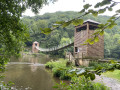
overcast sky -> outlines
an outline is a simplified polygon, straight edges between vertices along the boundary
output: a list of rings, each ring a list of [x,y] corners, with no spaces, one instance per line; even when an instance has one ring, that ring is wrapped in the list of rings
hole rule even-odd
[[[42,15],[46,13],[52,13],[58,11],[80,11],[83,7],[84,4],[88,3],[94,5],[99,1],[103,1],[101,0],[84,0],[87,2],[83,2],[83,0],[58,0],[58,1],[53,4],[54,3],[50,3],[50,4],[46,6],[42,6],[44,7],[40,10],[39,15]],[[23,12],[23,15],[32,16],[36,16],[30,11],[32,10],[26,10],[24,14]],[[106,12],[105,15],[113,15],[115,10],[118,8],[120,8],[120,4],[118,5],[114,8],[114,11],[110,12]],[[113,0],[116,1],[120,1],[120,0]]]

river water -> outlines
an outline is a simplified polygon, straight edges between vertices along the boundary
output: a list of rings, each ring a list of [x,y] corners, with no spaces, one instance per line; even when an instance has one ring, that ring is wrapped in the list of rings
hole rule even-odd
[[[49,70],[45,69],[45,68],[44,64],[50,60],[50,58],[48,58],[45,56],[36,56],[28,55],[24,55],[24,56],[18,59],[14,58],[11,59],[11,63],[10,61],[8,65],[7,63],[6,71],[4,73],[5,77],[4,81],[6,82],[11,81],[14,83],[15,83],[14,88],[14,90],[54,90],[53,87],[57,81],[57,79],[55,78],[53,78],[52,74]]]

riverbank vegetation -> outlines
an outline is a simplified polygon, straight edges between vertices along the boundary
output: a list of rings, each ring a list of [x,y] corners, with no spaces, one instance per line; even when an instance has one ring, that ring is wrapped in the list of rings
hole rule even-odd
[[[72,70],[71,66],[68,67],[66,66],[67,60],[61,59],[57,60],[59,61],[55,61],[47,62],[45,65],[46,68],[52,69],[53,74],[55,77],[59,77],[59,79],[66,80],[70,80],[71,78],[68,74],[68,72],[71,68]]]
[[[90,61],[89,64],[88,68],[89,66],[89,68],[94,70],[98,68],[98,67],[101,68],[110,68],[110,62],[104,62],[94,61]]]
[[[54,87],[54,88],[58,88],[58,90],[109,90],[109,88],[102,84],[98,83],[94,83],[91,79],[91,77],[86,78],[84,75],[80,75],[83,71],[84,73],[84,69],[80,70],[80,68],[76,68],[75,66],[71,64],[67,65],[68,61],[69,62],[68,60],[61,59],[57,61],[51,61],[45,64],[45,67],[51,69],[53,74],[53,76],[57,77],[61,80],[66,80],[70,80],[70,83],[68,84],[64,83],[61,81],[61,83],[60,84],[56,84]],[[76,75],[75,69],[76,70],[78,70]],[[95,77],[92,75],[91,75],[91,76]]]
[[[108,87],[103,84],[99,83],[96,83],[92,82],[88,77],[87,80],[84,76],[76,77],[78,76],[73,76],[71,79],[70,83],[69,84],[63,83],[61,80],[60,84],[55,84],[57,85],[53,87],[56,88],[59,90],[110,90]]]
[[[111,62],[100,62],[96,61],[92,61],[90,62],[88,67],[82,66],[78,66],[81,68],[85,68],[89,70],[95,70],[99,69],[103,68],[101,69],[111,68],[112,64],[109,63]],[[117,80],[120,81],[120,76],[119,78],[120,74],[120,70],[118,69],[113,68],[113,70],[106,72],[102,73],[103,76],[109,77]]]

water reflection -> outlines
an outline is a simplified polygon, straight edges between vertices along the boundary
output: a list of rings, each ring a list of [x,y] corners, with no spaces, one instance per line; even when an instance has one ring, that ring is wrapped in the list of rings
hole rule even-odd
[[[43,61],[43,56],[41,61],[40,57],[25,57],[23,58],[18,60],[18,62],[12,62],[14,61],[13,59],[11,63],[7,65],[7,71],[5,73],[6,78],[5,79],[6,83],[7,81],[11,81],[15,83],[15,85],[18,89],[19,90],[25,90],[25,88],[29,88],[26,90],[30,90],[32,87],[32,90],[55,90],[51,87],[53,86],[55,82],[54,81],[51,73],[46,70],[43,64],[40,64],[43,63],[45,63],[45,61],[43,62],[42,59]],[[38,62],[42,62],[40,63]]]
[[[39,63],[44,64],[49,61],[50,61],[50,58],[46,56],[42,56],[40,55],[36,56],[32,55],[25,55],[20,58],[18,58],[12,57],[10,62],[21,62],[34,63]]]

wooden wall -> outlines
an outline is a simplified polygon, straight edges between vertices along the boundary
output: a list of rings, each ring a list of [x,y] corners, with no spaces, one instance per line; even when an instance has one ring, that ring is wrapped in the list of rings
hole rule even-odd
[[[93,23],[88,22],[86,23],[81,26],[76,26],[74,34],[74,56],[75,56],[79,53],[83,53],[79,55],[83,55],[83,58],[104,58],[104,36],[99,36],[99,42],[92,44],[94,45],[88,45],[90,44],[86,45],[80,45],[82,44],[89,38],[91,38],[91,35],[96,31],[94,30],[89,30],[89,25],[97,26],[97,24],[93,24]],[[76,32],[76,30],[77,28],[85,26],[86,25],[87,26],[86,30],[83,30],[79,32]],[[75,47],[79,47],[77,48],[81,50],[78,50],[78,52],[75,52]]]

